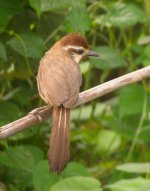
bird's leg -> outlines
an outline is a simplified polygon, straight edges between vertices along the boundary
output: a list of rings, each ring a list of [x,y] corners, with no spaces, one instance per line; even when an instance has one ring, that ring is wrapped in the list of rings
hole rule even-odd
[[[32,115],[36,116],[39,121],[42,122],[43,119],[42,118],[40,114],[41,110],[42,112],[43,110],[48,108],[48,106],[42,106],[44,107],[37,108],[31,111],[31,113],[30,111],[28,115]]]

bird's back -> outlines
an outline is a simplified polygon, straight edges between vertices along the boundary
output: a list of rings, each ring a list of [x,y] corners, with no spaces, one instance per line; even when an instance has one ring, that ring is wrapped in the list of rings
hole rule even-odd
[[[38,88],[42,98],[46,101],[45,102],[51,106],[58,106],[63,105],[68,108],[70,108],[78,98],[80,86],[82,81],[82,77],[81,77],[79,64],[78,64],[67,54],[65,50],[57,48],[60,46],[56,44],[55,46],[46,52],[45,56],[41,59],[38,73],[37,78],[38,85]],[[60,50],[62,51],[57,51]]]

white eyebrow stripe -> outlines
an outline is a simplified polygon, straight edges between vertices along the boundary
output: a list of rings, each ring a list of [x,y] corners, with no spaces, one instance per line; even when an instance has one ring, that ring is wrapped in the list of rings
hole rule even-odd
[[[81,49],[85,49],[81,46],[76,46],[68,45],[63,48],[66,50],[67,50],[71,48],[78,50]]]

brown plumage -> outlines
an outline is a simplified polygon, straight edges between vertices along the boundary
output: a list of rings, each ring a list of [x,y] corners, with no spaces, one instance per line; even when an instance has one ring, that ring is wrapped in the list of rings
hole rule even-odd
[[[53,113],[52,117],[53,123],[53,130],[51,134],[50,144],[49,153],[50,165],[52,171],[55,170],[59,173],[62,171],[66,163],[68,162],[69,158],[69,140],[70,128],[69,130],[70,124],[70,110],[60,106],[53,109]],[[56,137],[57,139],[57,145],[56,142]]]
[[[88,45],[85,39],[81,35],[77,33],[73,33],[65,36],[57,42],[54,45],[51,49],[47,51],[43,58],[41,59],[37,77],[38,89],[40,95],[47,104],[53,107],[52,122],[52,129],[49,144],[50,145],[48,153],[48,157],[50,165],[50,169],[52,172],[55,171],[59,173],[63,170],[69,159],[69,145],[70,113],[70,109],[75,102],[77,101],[79,93],[80,86],[82,81],[79,64],[78,63],[82,57],[88,54]],[[71,51],[66,46],[76,46],[76,51]],[[83,50],[79,51],[77,47],[83,47]],[[84,52],[81,56],[82,51]]]
[[[69,34],[63,37],[60,41],[60,42],[62,45],[63,46],[71,45],[76,46],[81,46],[85,48],[85,49],[89,49],[88,44],[85,38],[83,37],[78,33],[72,33],[70,34]]]

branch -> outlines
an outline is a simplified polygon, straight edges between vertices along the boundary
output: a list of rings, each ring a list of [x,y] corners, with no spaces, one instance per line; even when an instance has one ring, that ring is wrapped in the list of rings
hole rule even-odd
[[[73,107],[76,107],[80,105],[91,101],[99,97],[101,97],[109,93],[119,89],[130,84],[140,81],[146,78],[150,77],[150,66],[148,66],[146,67],[122,76],[102,84],[94,87],[83,92],[79,94],[79,98],[78,100]],[[40,117],[39,119],[37,116],[30,113],[28,115],[13,122],[1,127],[0,130],[0,140],[4,139],[17,133],[23,130],[24,129],[30,128],[34,125],[47,119],[51,114],[51,108],[47,106],[39,108],[38,109],[38,114]]]

